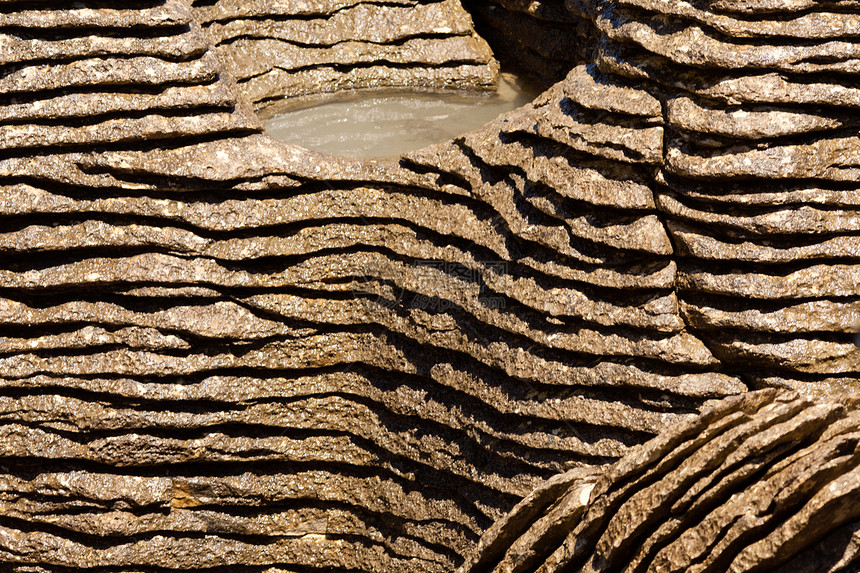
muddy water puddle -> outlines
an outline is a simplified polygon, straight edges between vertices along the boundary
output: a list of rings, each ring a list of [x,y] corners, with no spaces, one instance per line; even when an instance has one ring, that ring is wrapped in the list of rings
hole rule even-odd
[[[502,73],[498,91],[487,93],[465,92],[427,92],[396,90],[373,91],[365,90],[288,102],[275,113],[264,113],[262,117],[267,133],[276,139],[320,152],[347,157],[370,158],[389,157],[444,141],[474,129],[494,119],[503,113],[526,104],[538,95],[539,90],[527,82],[510,74]]]

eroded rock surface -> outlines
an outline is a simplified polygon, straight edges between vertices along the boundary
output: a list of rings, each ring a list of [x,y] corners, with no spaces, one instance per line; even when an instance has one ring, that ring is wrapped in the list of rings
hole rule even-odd
[[[259,107],[289,97],[360,88],[403,87],[434,89],[492,89],[498,80],[498,65],[487,43],[475,33],[470,15],[462,7],[459,0],[400,0],[393,2],[350,0],[255,2],[220,0],[193,2],[195,15],[228,70],[236,79],[243,95]]]
[[[540,515],[545,499],[579,486],[556,510],[562,525],[574,527],[584,493],[608,465],[657,435],[670,441],[708,401],[744,393],[753,385],[790,385],[809,395],[854,390],[858,369],[851,331],[857,316],[855,138],[851,4],[821,3],[792,20],[761,1],[678,8],[663,20],[652,4],[569,2],[570,22],[559,3],[498,3],[505,10],[577,29],[583,21],[603,35],[592,63],[563,59],[576,67],[535,102],[469,134],[388,163],[328,158],[263,136],[250,102],[288,96],[292,85],[348,86],[348,78],[445,73],[453,68],[438,60],[374,69],[380,49],[398,57],[447,54],[474,72],[496,73],[454,2],[187,2],[151,0],[112,10],[95,1],[66,6],[0,2],[4,73],[0,79],[0,323],[0,529],[0,562],[11,572],[85,569],[452,571],[473,553],[480,536],[524,498]],[[813,412],[825,421],[849,419],[850,404],[816,406],[770,392],[748,397],[750,413],[784,407]],[[678,49],[707,27],[714,60]],[[248,96],[251,83],[279,66],[285,65],[265,97]],[[807,418],[787,435],[811,443],[822,435],[821,424]],[[409,27],[447,18],[451,32],[413,33]],[[787,528],[807,558],[813,559],[812,536]],[[796,50],[813,34],[835,40],[830,48]],[[783,45],[771,63],[755,46]],[[622,531],[614,538],[626,549],[639,539]],[[730,42],[747,42],[751,49],[732,55]],[[566,475],[530,496],[530,492],[556,474]],[[403,21],[406,33],[377,23]]]
[[[857,398],[853,396],[834,401],[813,402],[794,393],[771,389],[726,399],[708,407],[630,453],[615,464],[604,469],[578,469],[557,475],[539,486],[483,535],[475,554],[458,571],[466,573],[497,571],[528,572],[628,570],[632,571],[855,571],[860,561],[858,542],[860,467]]]
[[[595,66],[601,76],[641,86],[664,100],[665,146],[656,199],[679,258],[678,292],[685,321],[724,364],[744,368],[752,385],[789,385],[805,392],[827,393],[828,388],[855,384],[860,358],[850,336],[857,330],[858,240],[855,205],[857,148],[856,104],[849,96],[858,61],[854,10],[838,11],[827,2],[810,9],[792,6],[764,10],[751,21],[746,5],[694,3],[667,4],[642,0],[625,0],[596,7],[596,23],[603,33]]]

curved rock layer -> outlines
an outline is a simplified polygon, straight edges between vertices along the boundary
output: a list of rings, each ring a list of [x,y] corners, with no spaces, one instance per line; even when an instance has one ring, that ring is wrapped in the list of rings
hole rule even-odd
[[[0,343],[3,511],[0,559],[13,571],[87,568],[196,569],[218,567],[446,571],[461,563],[484,529],[542,480],[568,468],[611,461],[708,400],[746,389],[736,377],[715,373],[718,363],[699,341],[685,333],[673,292],[674,264],[646,182],[626,181],[647,163],[566,162],[571,173],[588,173],[592,183],[549,189],[563,172],[535,160],[510,164],[510,153],[580,152],[565,139],[518,137],[499,141],[497,124],[458,143],[430,150],[394,166],[326,158],[266,139],[183,2],[138,3],[123,10],[2,7],[7,72],[0,81],[3,94],[0,308],[5,333]],[[584,218],[570,209],[593,202],[601,212]],[[632,195],[620,209],[610,199],[618,188]],[[526,124],[536,112],[530,108],[506,121]]]
[[[276,2],[250,2],[239,0],[195,0],[194,13],[227,69],[237,80],[241,93],[259,107],[284,98],[358,88],[405,87],[440,89],[492,89],[498,80],[498,65],[485,41],[474,32],[471,19],[458,0],[401,0],[381,2],[374,0],[284,0]]]
[[[860,508],[855,501],[860,493],[860,417],[855,396],[839,401],[812,402],[794,393],[769,389],[723,400],[640,447],[607,469],[577,469],[555,476],[537,488],[484,535],[475,554],[459,571],[463,573],[491,572],[626,571],[703,572],[707,571],[852,572],[860,567]]]
[[[792,253],[814,233],[798,225],[813,208],[850,214],[853,183],[831,171],[761,185],[755,176],[698,176],[677,168],[682,133],[668,106],[685,75],[629,77],[642,66],[607,59],[613,45],[641,55],[646,49],[608,30],[598,66],[579,67],[532,104],[468,135],[388,163],[341,160],[269,140],[209,40],[216,22],[199,14],[229,8],[226,2],[139,1],[115,10],[96,0],[65,6],[1,1],[0,125],[0,418],[0,560],[8,571],[126,570],[335,571],[449,571],[462,563],[484,531],[547,477],[609,463],[700,409],[706,401],[744,392],[753,383],[851,387],[857,375],[843,318],[857,302],[857,266],[848,250],[786,260],[718,257],[739,213],[789,213],[773,253]],[[721,239],[706,258],[683,245],[681,226]],[[849,245],[857,236],[847,222],[823,236]],[[724,219],[701,222],[676,205],[718,205],[700,212]],[[768,246],[760,231],[742,229],[748,245]],[[843,136],[844,151],[831,156],[849,163],[853,144]],[[794,151],[818,134],[790,136]],[[753,296],[751,311],[729,311]],[[595,10],[601,27],[617,20]],[[832,26],[852,17],[844,6]],[[731,328],[719,326],[723,316],[736,316]]]
[[[860,356],[851,339],[860,324],[858,253],[858,136],[856,80],[860,64],[856,9],[828,3],[792,3],[790,9],[777,2],[699,2],[670,4],[645,0],[621,0],[611,3],[594,3],[595,20],[602,33],[594,66],[586,71],[600,81],[624,83],[661,98],[666,136],[656,198],[674,246],[679,269],[677,285],[683,319],[729,369],[741,369],[754,386],[789,385],[805,392],[820,393],[856,387]]]

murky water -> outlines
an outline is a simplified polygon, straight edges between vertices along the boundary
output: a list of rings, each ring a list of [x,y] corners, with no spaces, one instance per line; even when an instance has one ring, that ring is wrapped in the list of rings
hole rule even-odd
[[[276,115],[262,116],[267,133],[277,139],[320,152],[349,157],[387,157],[441,142],[474,129],[494,119],[500,114],[524,105],[538,95],[539,90],[510,74],[503,74],[498,91],[487,94],[470,92],[438,93],[396,90],[352,92],[319,98],[288,102],[289,107]]]

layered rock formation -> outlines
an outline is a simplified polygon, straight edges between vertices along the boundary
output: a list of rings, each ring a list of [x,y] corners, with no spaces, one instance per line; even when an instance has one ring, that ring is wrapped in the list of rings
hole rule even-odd
[[[0,453],[0,561],[8,571],[102,570],[283,570],[450,571],[465,561],[486,529],[547,478],[573,469],[586,477],[667,429],[683,424],[709,400],[743,393],[752,385],[792,385],[807,393],[853,387],[858,371],[848,332],[856,316],[857,272],[854,251],[851,114],[850,57],[838,67],[834,55],[782,55],[738,73],[714,60],[675,61],[663,52],[671,42],[647,42],[650,7],[617,4],[576,8],[604,32],[596,65],[579,65],[535,102],[475,132],[386,164],[325,157],[268,139],[251,111],[250,79],[281,68],[262,58],[261,75],[242,76],[230,54],[240,46],[263,58],[306,42],[291,32],[334,47],[378,38],[331,39],[308,17],[306,31],[290,16],[325,5],[334,20],[385,6],[396,22],[402,5],[418,14],[457,3],[265,3],[142,1],[114,10],[95,0],[67,6],[0,2],[4,74],[0,79],[0,257]],[[719,14],[700,7],[675,16],[683,39],[700,25],[716,30],[769,26],[767,17],[731,18],[722,3]],[[825,16],[773,17],[785,26],[850,37],[851,9]],[[290,85],[303,85],[302,69],[287,64],[256,102],[292,95]],[[827,75],[798,68],[805,59],[837,67]],[[360,74],[333,67],[331,87]],[[784,96],[795,98],[765,110],[755,102]],[[772,133],[781,117],[797,133]],[[712,133],[721,117],[737,130]],[[747,2],[732,9],[754,11],[768,7]],[[783,35],[785,46],[812,44]],[[471,35],[451,32],[466,47]]]
[[[358,88],[403,87],[438,89],[492,89],[498,78],[498,66],[486,42],[474,32],[470,17],[457,0],[399,0],[392,2],[349,0],[254,2],[236,0],[198,1],[193,2],[195,15],[227,68],[237,80],[242,94],[259,107],[289,97]]]
[[[710,571],[765,571],[793,572],[856,571],[860,562],[860,507],[856,502],[860,491],[860,437],[856,395],[839,402],[813,403],[792,393],[767,390],[727,399],[642,446],[606,470],[580,469],[557,475],[537,488],[485,534],[475,555],[458,571],[469,572],[640,571],[693,572]]]
[[[857,15],[836,10],[828,3],[785,6],[763,2],[682,3],[674,6],[644,0],[626,0],[599,5],[594,16],[603,35],[595,59],[601,77],[636,85],[663,99],[666,136],[657,200],[673,242],[679,265],[678,287],[685,321],[728,369],[742,368],[752,385],[789,385],[812,393],[856,386],[860,357],[851,339],[858,322],[857,168],[856,75],[858,70]]]

